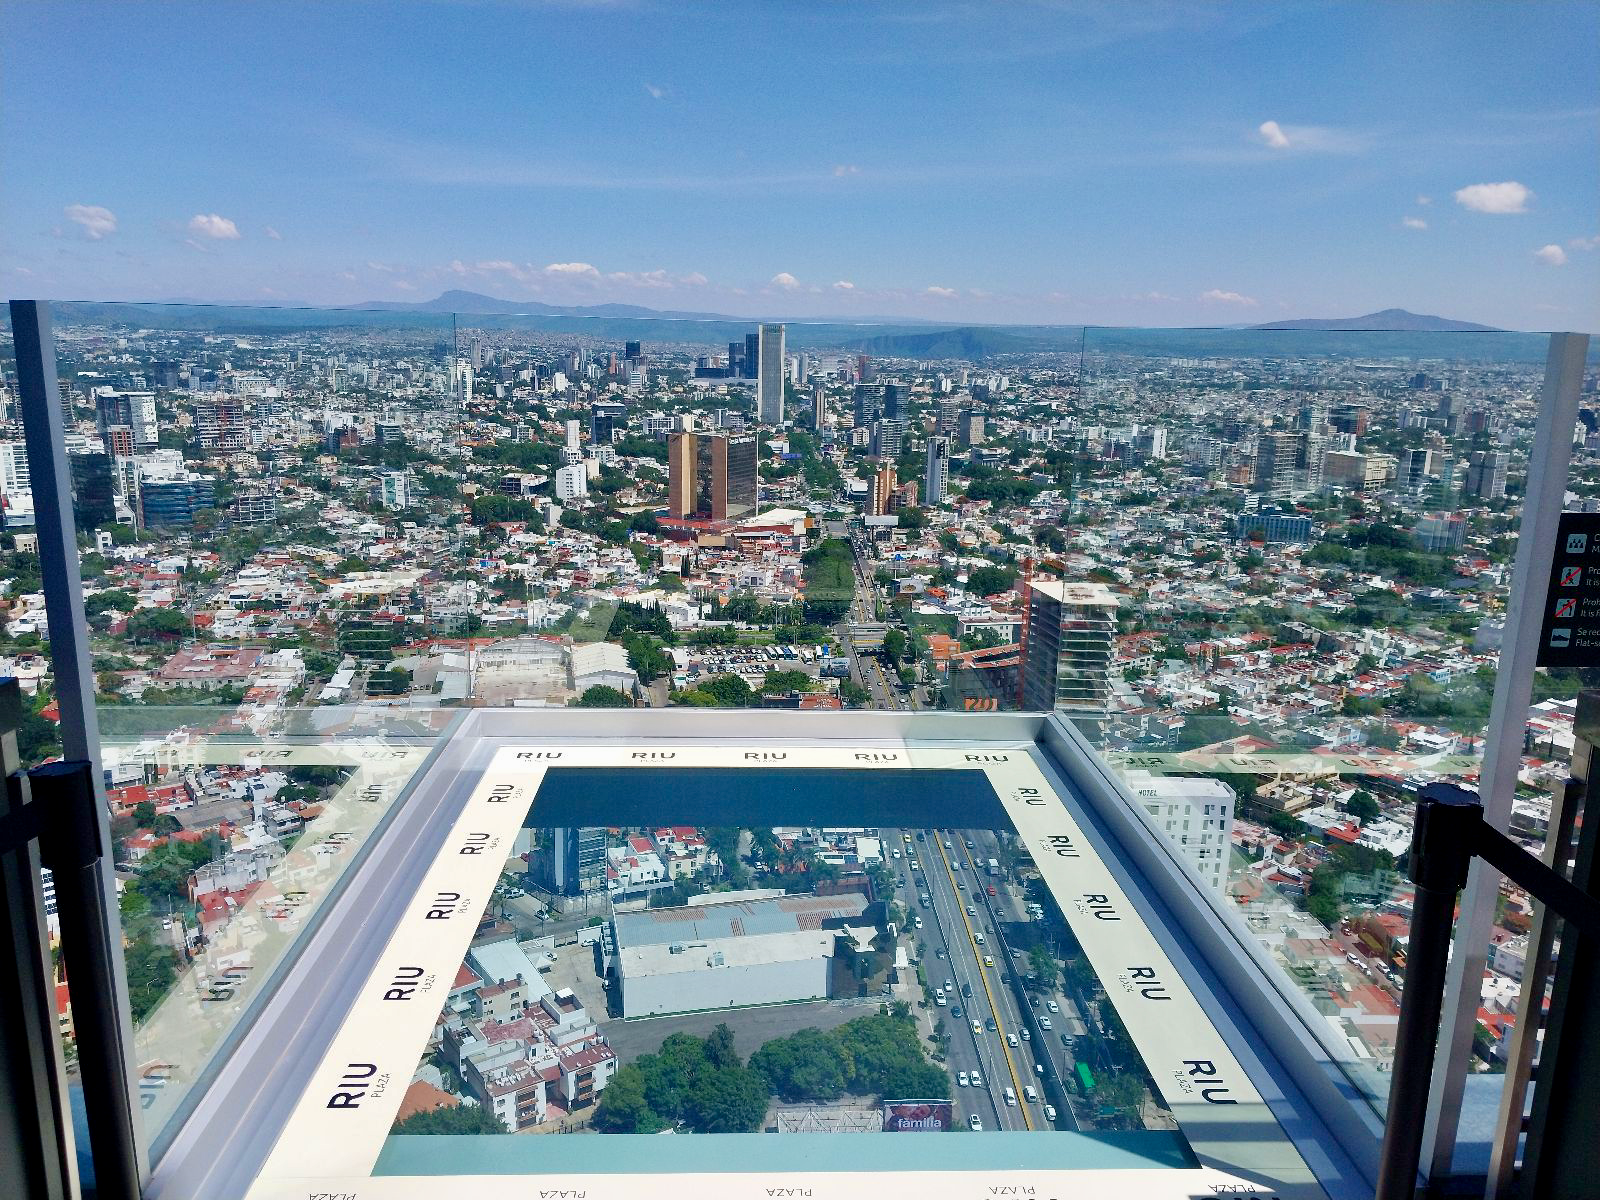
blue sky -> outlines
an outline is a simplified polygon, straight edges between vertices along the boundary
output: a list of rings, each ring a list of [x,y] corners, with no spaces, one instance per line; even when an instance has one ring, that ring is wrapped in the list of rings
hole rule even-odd
[[[11,0],[0,46],[0,280],[10,296],[328,303],[428,299],[451,287],[553,303],[617,302],[752,315],[904,315],[968,321],[1174,325],[1353,315],[1392,306],[1512,327],[1600,329],[1600,13],[1596,4],[1126,4],[960,2],[703,4],[690,0],[437,0],[431,3],[88,4]]]

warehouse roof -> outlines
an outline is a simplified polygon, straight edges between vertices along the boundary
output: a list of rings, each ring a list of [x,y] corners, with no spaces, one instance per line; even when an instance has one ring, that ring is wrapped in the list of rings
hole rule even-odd
[[[859,919],[867,906],[866,896],[850,892],[824,897],[809,893],[719,904],[707,904],[615,914],[614,922],[617,945],[622,948],[729,939],[823,929],[824,921],[839,924]]]
[[[832,930],[796,931],[773,933],[755,939],[739,937],[632,946],[618,951],[619,973],[624,980],[650,976],[687,973],[829,958],[833,956],[838,935]]]

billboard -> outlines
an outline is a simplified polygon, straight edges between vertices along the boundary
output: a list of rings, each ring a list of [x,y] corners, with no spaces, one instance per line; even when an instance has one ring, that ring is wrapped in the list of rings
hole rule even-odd
[[[883,1105],[883,1132],[946,1132],[952,1128],[953,1114],[953,1101],[946,1100],[905,1100],[885,1101]]]

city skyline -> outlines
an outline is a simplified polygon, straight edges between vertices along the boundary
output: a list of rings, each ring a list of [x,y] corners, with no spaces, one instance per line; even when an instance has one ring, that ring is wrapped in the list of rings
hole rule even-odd
[[[1247,324],[1402,308],[1511,329],[1600,326],[1599,108],[1591,95],[1600,13],[1581,5],[1434,8],[1169,6],[1130,14],[1094,4],[994,10],[868,6],[819,18],[797,6],[750,12],[710,5],[689,15],[644,4],[408,4],[375,23],[364,9],[286,5],[263,9],[17,5],[0,90],[12,123],[0,224],[10,294],[271,304],[425,300],[451,288],[555,304],[622,303],[751,317],[911,317],[965,323]],[[64,59],[95,86],[62,88]]]

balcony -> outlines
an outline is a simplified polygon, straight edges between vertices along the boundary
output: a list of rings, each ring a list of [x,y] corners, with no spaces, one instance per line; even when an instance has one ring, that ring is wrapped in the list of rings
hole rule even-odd
[[[709,1193],[858,1194],[868,1170],[901,1187],[1072,1187],[1076,1194],[1369,1196],[1380,1178],[1417,890],[1402,868],[1419,788],[1440,781],[1480,787],[1493,820],[1564,868],[1589,765],[1583,678],[1534,663],[1561,508],[1597,488],[1592,434],[1573,442],[1586,339],[1205,331],[1083,330],[1076,350],[1005,366],[976,420],[950,418],[966,456],[943,504],[849,496],[848,418],[867,383],[822,375],[811,425],[763,431],[759,512],[723,522],[663,519],[673,426],[740,428],[748,397],[697,370],[690,342],[660,346],[656,383],[572,367],[571,338],[524,318],[213,311],[60,309],[55,330],[16,308],[20,426],[7,450],[11,546],[7,651],[38,707],[18,711],[15,767],[53,756],[92,762],[103,893],[120,1061],[75,1063],[63,1038],[60,1077],[89,1115],[94,1168],[118,1161],[104,1098],[129,1095],[131,1176],[147,1197],[432,1194],[440,1189],[598,1191],[668,1172]],[[1535,1038],[1516,1031],[1543,1003],[1550,966],[1541,904],[1482,870],[1463,893],[1421,1165],[1437,1184],[1511,1186]],[[929,440],[945,436],[944,363],[891,363]],[[1293,433],[1257,431],[1239,391],[1308,398]],[[1038,1133],[1039,1137],[917,1139],[841,1136],[844,1131]],[[1452,363],[1451,405],[1416,383],[1418,361]],[[1057,698],[1052,713],[1019,711],[1024,678]],[[69,1031],[85,996],[52,971]]]

